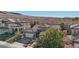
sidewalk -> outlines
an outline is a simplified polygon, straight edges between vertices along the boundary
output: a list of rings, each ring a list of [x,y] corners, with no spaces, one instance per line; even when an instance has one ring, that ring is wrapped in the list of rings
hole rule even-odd
[[[12,44],[2,41],[0,41],[0,48],[25,48],[23,45],[23,44],[16,42],[15,42]]]

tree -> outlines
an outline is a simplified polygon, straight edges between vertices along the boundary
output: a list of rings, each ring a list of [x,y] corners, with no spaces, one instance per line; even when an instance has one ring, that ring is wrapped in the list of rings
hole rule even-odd
[[[64,29],[64,23],[61,23],[60,25],[62,32]]]
[[[79,20],[79,18],[77,17],[75,17],[75,20]]]
[[[43,35],[42,37],[41,35],[37,41],[37,46],[40,46],[44,48],[62,48],[63,46],[63,40],[62,40],[64,33],[60,31],[56,30],[58,29],[53,29],[51,28],[47,30]]]
[[[72,21],[76,21],[79,20],[79,18],[77,17],[76,17],[72,19]]]

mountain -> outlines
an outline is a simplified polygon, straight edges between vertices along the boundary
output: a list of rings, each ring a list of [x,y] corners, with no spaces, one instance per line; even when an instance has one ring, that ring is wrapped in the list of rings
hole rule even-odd
[[[23,14],[11,12],[1,11],[0,12],[0,18],[22,18],[25,17],[21,15]]]
[[[79,17],[78,20],[74,20],[76,19],[73,17],[66,17],[62,18],[58,17],[48,17],[34,16],[24,15],[19,13],[11,12],[4,11],[0,11],[0,19],[3,18],[8,19],[6,18],[11,18],[15,20],[18,19],[22,20],[21,21],[25,20],[26,22],[30,21],[29,22],[37,21],[41,24],[47,23],[48,24],[59,24],[61,23],[70,24],[68,25],[72,24],[79,23]]]
[[[0,13],[5,14],[13,14],[17,15],[21,15],[23,14],[17,13],[12,12],[0,11]]]

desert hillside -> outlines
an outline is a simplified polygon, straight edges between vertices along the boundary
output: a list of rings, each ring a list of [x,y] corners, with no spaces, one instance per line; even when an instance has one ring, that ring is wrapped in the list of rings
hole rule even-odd
[[[0,18],[5,18],[5,19],[9,18],[16,19],[21,19],[21,21],[24,20],[27,22],[27,21],[34,22],[32,21],[37,21],[41,24],[45,23],[50,24],[59,24],[61,23],[70,24],[68,25],[73,24],[79,23],[79,18],[77,17],[66,17],[62,18],[54,17],[45,17],[37,16],[33,16],[29,15],[31,16],[27,15],[24,15],[19,13],[9,12],[4,11],[0,11]]]

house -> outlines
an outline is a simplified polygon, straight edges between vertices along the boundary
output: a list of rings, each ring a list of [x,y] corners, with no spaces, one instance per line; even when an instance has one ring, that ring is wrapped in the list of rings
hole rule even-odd
[[[44,24],[44,27],[49,28],[57,29],[60,30],[61,28],[60,24]]]
[[[7,27],[7,22],[6,24],[7,20],[1,19],[0,19],[0,27]]]
[[[70,29],[71,27],[71,31],[72,39],[74,43],[74,47],[79,48],[79,24],[74,24],[76,25],[71,25]]]
[[[37,24],[33,27],[32,28],[33,32],[37,33],[36,34],[36,37],[39,37],[40,35],[40,33],[44,32],[50,28],[52,28],[60,30],[61,26],[60,28],[60,25],[56,24],[51,25],[47,24]]]
[[[71,31],[70,26],[73,24],[65,24],[64,26],[64,30],[66,30],[68,35],[72,34],[71,33]]]
[[[30,28],[30,23],[28,23],[25,21],[20,21],[19,19],[15,20],[11,19],[7,19],[11,21],[7,24],[9,24],[9,28],[16,29],[19,31],[20,30],[24,30],[28,28]]]
[[[4,34],[6,32],[13,32],[7,27],[7,23],[5,23],[3,22],[7,22],[2,19],[0,19],[0,34]]]
[[[35,32],[29,31],[28,32],[27,31],[25,35],[21,37],[21,40],[20,38],[18,42],[25,44],[27,44],[33,42],[35,39],[36,41],[36,36]]]
[[[28,23],[25,21],[19,21],[22,19],[13,19],[7,18],[9,19],[4,20],[6,19],[2,20],[1,21],[0,23],[2,27],[7,27],[11,30],[18,30],[16,31],[24,30],[28,28],[30,28],[30,23]]]
[[[4,25],[0,19],[0,27],[3,27]]]
[[[0,27],[0,34],[4,34],[6,32],[13,32],[10,30],[8,29],[10,28]]]

